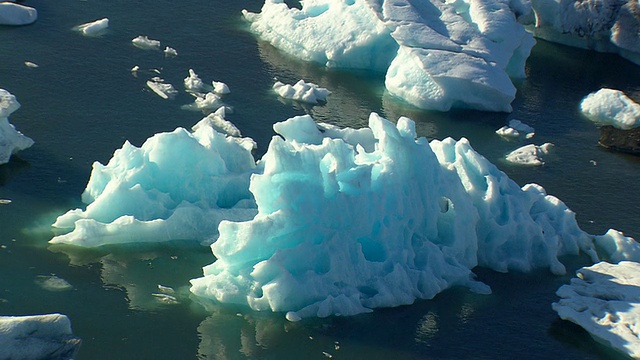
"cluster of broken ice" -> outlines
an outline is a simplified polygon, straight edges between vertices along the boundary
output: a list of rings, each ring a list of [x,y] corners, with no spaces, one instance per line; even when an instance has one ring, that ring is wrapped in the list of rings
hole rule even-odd
[[[569,284],[563,286],[557,291],[557,295],[562,299],[551,305],[561,318],[575,323],[587,330],[595,339],[633,358],[640,358],[640,264],[636,261],[640,260],[639,255],[636,251],[634,261],[623,261],[617,264],[601,262],[589,267],[582,268],[577,273],[577,278],[573,278]]]
[[[640,65],[640,11],[636,0],[588,0],[574,1],[552,0],[532,0],[535,16],[535,24],[529,28],[536,37],[568,45],[604,52],[614,52]]]
[[[273,86],[274,91],[282,98],[313,104],[317,104],[319,102],[325,102],[327,97],[331,92],[328,90],[312,83],[308,83],[303,80],[299,80],[296,84],[292,85],[283,83],[279,81],[276,81]]]
[[[506,138],[517,138],[523,135],[528,139],[535,136],[535,129],[519,120],[515,119],[509,120],[509,124],[502,127],[496,131],[497,134]]]
[[[13,125],[9,123],[9,115],[19,109],[20,105],[14,96],[6,90],[0,88],[0,165],[9,162],[10,157],[17,152],[26,149],[33,145],[34,141],[15,129]]]
[[[524,64],[535,41],[516,20],[519,16],[530,12],[530,3],[525,1],[488,0],[462,0],[453,2],[431,1],[418,2],[406,0],[310,0],[302,2],[302,9],[289,8],[283,0],[266,0],[260,13],[242,12],[251,25],[252,31],[275,46],[304,60],[317,62],[332,67],[365,69],[386,72],[385,84],[389,93],[421,108],[445,111],[453,107],[460,107],[494,111],[510,111],[516,90],[509,77],[524,77]]]
[[[81,343],[80,339],[73,335],[70,322],[67,316],[59,314],[48,314],[46,315],[20,316],[0,316],[0,359],[24,360],[31,359],[73,359]]]
[[[627,97],[622,91],[604,88],[596,92],[590,94],[583,99],[580,105],[581,110],[584,115],[591,120],[599,124],[610,125],[623,130],[628,130],[633,128],[640,127],[640,104]]]
[[[189,76],[184,79],[184,85],[187,92],[192,95],[195,99],[193,103],[182,106],[183,109],[201,111],[207,114],[212,113],[219,109],[224,107],[224,103],[221,96],[230,93],[230,89],[224,82],[212,81],[211,85],[205,84],[195,72],[193,69],[189,69]]]

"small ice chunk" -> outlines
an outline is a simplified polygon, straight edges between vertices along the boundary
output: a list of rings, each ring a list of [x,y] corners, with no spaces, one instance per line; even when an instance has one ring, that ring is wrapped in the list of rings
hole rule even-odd
[[[25,66],[26,66],[30,68],[36,68],[40,67],[36,64],[30,61],[26,61],[24,62]]]
[[[172,85],[168,83],[164,83],[164,80],[158,77],[155,77],[150,80],[146,82],[147,85],[151,90],[164,99],[173,99],[178,92]]]
[[[109,22],[108,18],[104,18],[95,21],[82,24],[75,27],[74,30],[81,32],[84,36],[97,36],[102,34],[108,28]]]
[[[169,57],[170,56],[176,56],[178,55],[177,51],[173,48],[167,46],[166,48],[165,46],[164,52],[165,56]]]
[[[191,93],[195,98],[194,103],[183,105],[181,109],[190,110],[202,111],[206,113],[210,113],[215,111],[224,105],[220,96],[212,92],[209,92],[205,94],[197,93]]]
[[[46,290],[51,291],[65,291],[72,290],[73,286],[65,280],[54,275],[44,276],[46,275],[39,275],[36,279],[36,284]]]
[[[158,283],[157,287],[160,292],[161,293],[166,294],[173,295],[175,294],[175,290],[173,288],[159,284]]]
[[[511,119],[508,126],[504,126],[496,131],[498,135],[509,138],[515,138],[519,137],[524,134],[527,139],[532,138],[535,134],[535,129],[526,124],[523,123],[519,120]]]
[[[142,35],[132,39],[132,44],[137,47],[144,50],[160,50],[161,46],[161,42],[157,40],[153,40],[148,38],[147,36],[142,36]]]
[[[231,122],[225,119],[226,107],[222,106],[217,110],[215,112],[208,115],[202,119],[196,124],[192,128],[193,131],[197,131],[201,127],[206,125],[221,133],[231,136],[238,137],[242,137],[240,130]]]
[[[11,203],[13,201],[9,199],[0,199],[0,205],[6,205]]]
[[[204,91],[205,85],[198,75],[197,75],[193,69],[189,69],[189,76],[184,79],[184,85],[187,91],[194,92],[199,92]]]
[[[165,304],[173,305],[179,303],[176,297],[168,294],[160,293],[153,293],[152,296],[154,297],[159,301]]]
[[[604,88],[596,92],[590,94],[583,99],[580,105],[581,110],[584,115],[592,121],[601,124],[607,124],[623,130],[628,130],[640,126],[640,105],[625,95],[622,91]]]
[[[0,2],[0,25],[27,25],[32,23],[36,21],[38,16],[37,10],[31,7],[26,6],[9,2]]]
[[[230,93],[230,90],[228,86],[224,82],[220,82],[214,81],[212,83],[214,93],[222,95]]]
[[[296,84],[292,85],[281,83],[283,82],[277,81],[273,86],[274,90],[280,97],[293,100],[312,104],[316,104],[321,101],[326,101],[326,97],[332,92],[315,84],[311,83],[307,83],[303,80],[299,80]]]
[[[506,156],[506,160],[510,162],[518,164],[539,166],[544,164],[543,156],[548,154],[551,147],[554,145],[550,143],[546,143],[539,146],[532,144],[526,145],[515,150],[510,153]]]
[[[288,321],[293,322],[297,322],[303,319],[294,311],[290,311],[286,313],[285,317]]]

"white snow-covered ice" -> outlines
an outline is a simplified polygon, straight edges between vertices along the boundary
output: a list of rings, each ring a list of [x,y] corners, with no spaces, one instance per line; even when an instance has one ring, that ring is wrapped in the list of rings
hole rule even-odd
[[[542,145],[528,144],[517,149],[513,151],[506,155],[506,160],[512,163],[524,165],[528,165],[537,166],[544,165],[545,162],[544,159],[547,154],[549,154],[550,150],[554,145],[550,143],[545,143]]]
[[[73,335],[70,321],[67,316],[59,314],[47,314],[45,315],[19,316],[0,316],[0,359],[5,360],[59,359],[73,359],[81,343],[80,339]]]
[[[146,36],[140,35],[133,39],[132,40],[132,44],[137,47],[141,49],[148,50],[160,50],[161,48],[161,42],[157,40],[150,39]]]
[[[640,264],[636,261],[640,260],[636,257],[635,261],[625,261],[615,264],[600,262],[592,266],[580,269],[568,285],[564,285],[556,292],[561,300],[551,305],[562,319],[570,321],[579,325],[589,332],[595,339],[635,359],[640,358]]]
[[[535,20],[529,29],[535,36],[550,41],[597,51],[617,53],[633,62],[640,65],[640,20],[638,6],[638,2],[634,0],[588,0],[574,1],[552,0],[532,0],[532,4],[535,14]]]
[[[281,50],[307,61],[317,62],[329,67],[364,69],[386,73],[385,86],[390,94],[420,108],[444,111],[457,107],[509,112],[516,90],[509,77],[524,77],[524,65],[535,40],[516,19],[532,10],[528,1],[482,0],[462,0],[453,2],[431,1],[418,2],[407,0],[310,0],[302,2],[302,9],[289,8],[283,0],[266,0],[259,14],[243,11],[244,17],[250,22],[252,31]]]
[[[427,140],[416,135],[414,122],[401,117],[396,125],[374,113],[370,116],[369,127],[357,130],[316,122],[309,116],[299,116],[274,125],[275,133],[266,154],[257,163],[251,155],[254,141],[220,134],[205,117],[192,133],[180,128],[171,133],[156,134],[138,149],[126,143],[105,166],[96,162],[82,200],[88,204],[85,210],[75,209],[59,217],[53,226],[73,231],[53,238],[50,242],[89,246],[126,242],[198,239],[209,243],[217,238],[211,248],[217,260],[203,269],[203,277],[192,280],[191,292],[201,297],[228,303],[244,304],[256,310],[286,312],[289,319],[319,316],[359,314],[376,308],[409,304],[420,298],[430,298],[453,285],[461,285],[483,294],[491,291],[485,284],[475,281],[471,269],[478,265],[501,271],[547,268],[555,274],[565,273],[559,257],[584,252],[597,262],[599,255],[625,257],[616,244],[638,245],[632,239],[608,234],[596,238],[580,230],[573,214],[559,199],[546,194],[543,188],[531,183],[521,188],[474,150],[466,139]]]
[[[628,97],[621,91],[604,88],[596,92],[590,94],[583,99],[580,105],[580,109],[585,116],[591,120],[599,124],[611,125],[619,129],[626,130],[632,129],[640,126],[640,105]]]
[[[173,48],[166,46],[163,52],[164,52],[165,56],[170,57],[174,57],[178,55],[178,51]]]
[[[34,141],[15,129],[13,125],[9,123],[9,115],[19,109],[20,105],[15,96],[6,90],[0,88],[0,165],[9,162],[10,157],[17,152],[31,147],[34,143]]]
[[[37,20],[38,16],[37,10],[34,8],[11,2],[0,2],[0,25],[26,25],[31,24]]]
[[[303,80],[299,80],[296,84],[292,85],[283,83],[279,81],[275,82],[272,88],[282,98],[313,104],[317,104],[320,102],[325,102],[327,97],[332,92],[313,83],[308,83]]]
[[[197,131],[199,127],[208,126],[220,133],[223,134],[236,137],[242,137],[240,130],[231,122],[225,119],[227,110],[227,108],[223,106],[214,112],[206,116],[202,119],[195,125],[192,128],[193,131]]]
[[[74,29],[80,32],[86,36],[97,36],[105,32],[109,25],[109,21],[108,18],[101,18],[103,19],[96,20],[92,22],[87,23],[76,26]]]

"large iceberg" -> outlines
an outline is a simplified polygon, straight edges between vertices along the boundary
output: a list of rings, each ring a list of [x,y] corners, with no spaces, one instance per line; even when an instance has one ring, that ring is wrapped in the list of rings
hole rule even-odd
[[[577,273],[577,278],[572,279],[570,284],[563,285],[556,293],[561,299],[552,305],[554,309],[562,319],[575,323],[586,329],[595,339],[635,359],[640,358],[640,264],[636,262],[623,261],[618,264],[612,264],[605,262],[601,262],[589,267],[582,268]]]
[[[67,316],[59,314],[49,314],[45,315],[23,316],[0,316],[0,360],[23,360],[46,359],[73,359],[79,348],[81,342],[79,338],[73,336],[70,322]]]
[[[3,89],[0,89],[0,165],[9,162],[10,157],[17,152],[26,149],[33,145],[34,141],[15,129],[13,125],[9,123],[9,115],[16,111],[20,106],[14,95]]]
[[[423,1],[405,0],[304,0],[301,9],[289,8],[283,0],[266,0],[260,13],[242,12],[251,25],[251,30],[276,47],[299,58],[332,67],[375,70],[386,73],[385,85],[389,93],[421,108],[445,111],[453,107],[509,112],[516,90],[509,77],[524,77],[524,65],[535,42],[516,18],[530,12],[530,3],[526,1],[490,0]]]
[[[217,260],[204,268],[204,277],[193,279],[191,291],[202,298],[246,305],[256,310],[289,312],[289,320],[312,316],[353,315],[377,308],[409,304],[420,298],[431,298],[450,286],[461,285],[481,293],[491,292],[487,285],[474,280],[473,267],[482,266],[501,271],[547,268],[560,275],[566,271],[558,257],[583,252],[592,259],[622,257],[614,243],[622,241],[637,247],[635,240],[621,236],[594,237],[582,231],[567,206],[535,183],[520,187],[474,150],[466,139],[427,140],[417,136],[414,121],[401,117],[396,125],[373,112],[367,129],[343,129],[327,124],[316,124],[310,116],[299,116],[274,125],[275,135],[260,162],[252,160],[253,141],[223,135],[215,131],[211,119],[204,118],[192,133],[180,128],[173,132],[154,135],[138,149],[127,143],[105,166],[96,163],[82,200],[89,204],[85,210],[73,210],[58,218],[54,227],[75,228],[72,232],[52,238],[51,242],[90,246],[122,242],[184,239],[215,240],[211,248]]]
[[[604,52],[614,52],[640,65],[640,6],[637,0],[580,0],[576,1],[558,0],[532,0],[535,16],[535,24],[530,29],[536,37],[568,45]]]

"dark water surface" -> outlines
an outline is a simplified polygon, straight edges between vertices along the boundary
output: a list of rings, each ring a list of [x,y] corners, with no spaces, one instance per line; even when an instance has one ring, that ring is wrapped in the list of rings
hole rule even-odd
[[[348,318],[313,319],[294,324],[286,322],[281,314],[255,313],[243,308],[198,303],[189,296],[187,280],[202,275],[201,267],[214,261],[209,249],[195,244],[174,243],[89,250],[50,246],[46,243],[53,235],[50,224],[68,209],[78,207],[94,161],[106,162],[127,139],[136,146],[155,133],[194,125],[203,115],[179,109],[193,99],[183,91],[174,101],[163,100],[147,89],[144,82],[156,74],[144,70],[159,69],[163,78],[180,90],[190,67],[206,82],[213,80],[227,82],[232,92],[223,99],[235,109],[228,119],[259,144],[258,153],[264,152],[273,133],[271,124],[308,111],[318,120],[353,127],[365,126],[371,110],[393,120],[402,115],[415,119],[419,133],[430,138],[468,137],[474,147],[521,185],[536,181],[574,210],[583,230],[599,235],[612,227],[640,239],[640,197],[636,185],[640,170],[640,159],[598,148],[598,129],[579,114],[578,105],[583,96],[604,86],[620,89],[640,101],[640,72],[638,67],[613,55],[596,54],[539,41],[527,64],[528,79],[519,82],[513,114],[457,111],[442,114],[409,108],[384,93],[383,74],[331,72],[316,65],[299,62],[256,40],[247,30],[239,12],[244,8],[259,11],[260,1],[96,1],[29,1],[24,2],[39,10],[39,21],[28,27],[0,27],[0,86],[14,94],[23,106],[9,118],[18,129],[35,140],[35,145],[0,167],[0,198],[13,200],[9,205],[0,205],[0,315],[17,315],[59,312],[70,316],[74,333],[84,340],[78,359],[206,359],[266,358],[270,359],[377,358],[414,359],[604,359],[616,356],[578,327],[558,319],[551,307],[557,288],[568,281],[576,269],[589,263],[583,258],[566,258],[568,275],[559,277],[542,270],[529,274],[500,274],[479,268],[474,272],[494,290],[491,296],[473,294],[464,289],[453,288],[428,301]],[[526,142],[504,140],[493,132],[514,117],[536,128],[535,143],[554,142],[553,157],[544,167],[512,166],[500,159]],[[305,78],[333,92],[325,106],[310,108],[279,100],[270,90],[274,77],[289,83]],[[161,52],[140,50],[131,45],[131,38],[144,34],[178,50],[179,56],[167,59]],[[101,37],[87,38],[71,30],[74,26],[106,16],[110,21],[109,31]],[[176,288],[180,304],[162,304],[153,295],[158,284]],[[74,289],[54,292],[38,284],[52,274],[69,282]],[[129,70],[136,64],[143,70],[134,78]],[[24,66],[24,60],[40,65],[35,69]]]

